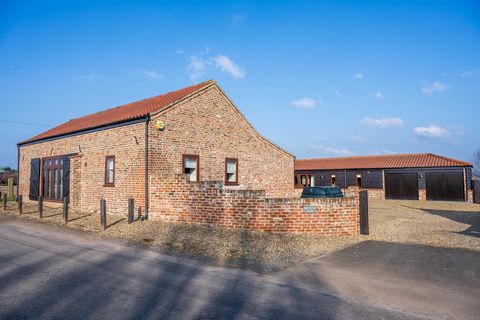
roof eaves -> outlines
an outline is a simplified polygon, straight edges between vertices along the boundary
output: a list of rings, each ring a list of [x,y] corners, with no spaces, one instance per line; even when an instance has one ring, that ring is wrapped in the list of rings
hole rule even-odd
[[[441,167],[468,167],[472,165],[463,165],[459,163],[459,164],[454,165],[442,166],[410,166],[400,167],[396,166],[396,167],[392,166],[370,167],[345,167],[323,168],[299,168],[295,168],[295,170],[302,171],[321,171],[342,170],[370,170],[391,169],[414,169],[412,168],[420,169],[424,168]]]
[[[48,141],[60,139],[64,137],[75,135],[89,131],[95,131],[104,128],[118,125],[123,124],[127,124],[136,120],[145,119],[148,117],[148,113],[134,117],[132,117],[113,122],[108,123],[96,126],[89,127],[76,130],[65,133],[49,136],[42,138],[37,139],[33,138],[17,143],[17,146],[22,146],[35,143],[39,143],[44,141]]]
[[[469,162],[464,161],[455,159],[452,158],[439,155],[430,153],[426,154],[428,155],[445,160],[452,162],[455,162],[459,164],[458,166],[473,166],[473,164]]]

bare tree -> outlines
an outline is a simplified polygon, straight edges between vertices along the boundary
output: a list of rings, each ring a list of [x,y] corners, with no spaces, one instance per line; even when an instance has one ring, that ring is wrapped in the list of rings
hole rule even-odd
[[[474,154],[473,160],[474,174],[478,177],[480,177],[480,150],[477,150]]]

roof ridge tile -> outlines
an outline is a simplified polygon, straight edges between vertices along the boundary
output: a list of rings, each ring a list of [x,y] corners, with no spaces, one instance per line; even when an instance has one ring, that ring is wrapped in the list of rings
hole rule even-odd
[[[23,144],[61,136],[72,133],[105,126],[121,122],[135,119],[143,117],[169,106],[191,95],[216,83],[215,80],[211,79],[203,82],[179,89],[151,97],[124,104],[75,118],[69,120],[18,144],[19,145]]]
[[[459,167],[472,166],[471,163],[431,153],[413,153],[411,154],[399,154],[377,155],[342,157],[330,158],[321,158],[299,159],[295,161],[295,170],[323,170],[358,169],[369,169],[392,168],[415,167]]]

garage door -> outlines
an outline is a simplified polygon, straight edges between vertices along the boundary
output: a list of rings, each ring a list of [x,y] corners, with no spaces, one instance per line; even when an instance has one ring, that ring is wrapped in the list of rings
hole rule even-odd
[[[418,178],[417,173],[385,173],[385,198],[388,199],[414,200],[418,200]]]
[[[461,201],[465,201],[464,200],[463,172],[428,172],[425,174],[426,180],[426,196],[427,200]]]

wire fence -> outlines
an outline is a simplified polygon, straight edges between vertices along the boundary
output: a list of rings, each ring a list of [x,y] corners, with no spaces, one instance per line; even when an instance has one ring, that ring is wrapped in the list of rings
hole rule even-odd
[[[73,207],[68,202],[58,203],[57,205],[45,204],[43,199],[39,198],[35,203],[30,200],[25,203],[20,195],[14,205],[10,203],[5,207],[4,211],[8,211],[13,212],[17,211],[21,215],[30,215],[36,213],[38,213],[40,219],[49,218],[64,214],[65,222],[66,223],[85,217],[89,217],[95,214],[100,214],[100,223],[104,230],[108,227],[106,221],[106,214],[118,216],[128,217],[128,222],[129,224],[134,221],[135,210],[134,209],[134,199],[129,199],[126,207],[122,207],[117,204],[112,208],[108,208],[104,199],[103,210],[101,204],[100,207],[90,211],[79,210]],[[71,214],[76,215],[71,221],[68,216]],[[65,205],[67,206],[67,210],[65,210]]]
[[[87,215],[92,215],[101,212],[99,208],[92,211],[83,211],[75,209],[70,205],[68,205],[68,212],[71,213]],[[106,210],[107,214],[122,215],[127,215],[128,213],[128,208],[126,209],[115,209],[117,210],[112,209]],[[23,210],[34,209],[39,209],[39,207],[38,203],[23,203],[22,206]],[[55,206],[51,206],[43,204],[43,209],[55,210],[59,210],[63,212],[64,207],[63,205]],[[15,205],[16,209],[17,205]]]
[[[125,209],[115,210],[109,209],[111,210],[107,210],[107,213],[111,213],[115,215],[127,215],[128,213],[128,208],[126,211]]]
[[[88,215],[92,215],[96,213],[99,213],[100,211],[100,209],[97,209],[93,211],[87,212],[83,211],[79,211],[74,209],[69,205],[68,206],[69,213],[70,212],[77,214]]]
[[[22,205],[23,209],[27,209],[36,208],[38,209],[38,204],[30,204],[32,205],[28,204],[24,204]]]

